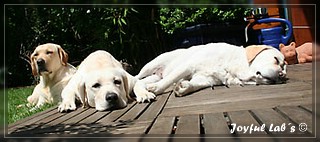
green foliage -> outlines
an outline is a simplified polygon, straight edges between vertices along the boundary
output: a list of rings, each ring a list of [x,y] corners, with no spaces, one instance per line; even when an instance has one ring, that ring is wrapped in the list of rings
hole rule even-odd
[[[127,17],[134,9],[120,8],[45,8],[21,8],[17,7],[11,8],[7,8],[8,18],[8,29],[17,32],[15,33],[21,32],[21,28],[24,28],[23,32],[28,34],[29,36],[19,42],[29,50],[30,50],[39,44],[46,42],[55,42],[61,45],[71,52],[73,49],[80,48],[83,50],[88,50],[88,48],[101,48],[106,47],[111,44],[112,45],[118,42],[121,44],[123,34],[125,34],[124,28],[127,24]],[[79,46],[71,48],[70,46],[75,46],[73,45]],[[17,24],[21,22],[21,26]]]
[[[84,58],[94,51],[101,49],[110,52],[116,59],[120,60],[124,59],[135,68],[130,74],[136,74],[143,65],[159,54],[169,49],[172,45],[172,34],[176,31],[191,25],[202,23],[235,23],[243,20],[243,15],[247,10],[243,8],[162,8],[143,7],[127,8],[123,7],[119,8],[103,8],[95,6],[69,7],[51,6],[22,7],[8,4],[5,8],[5,40],[6,58],[6,85],[11,86],[20,86],[31,85],[33,81],[33,77],[31,74],[31,68],[28,62],[28,57],[37,45],[45,43],[51,42],[61,45],[69,55],[69,62],[75,66],[79,65]]]
[[[249,10],[250,9],[242,8],[161,8],[160,11],[160,18],[159,23],[161,24],[162,28],[165,32],[169,34],[173,34],[176,30],[184,28],[193,25],[201,23],[229,23],[236,24],[242,22],[244,17],[248,14]]]
[[[8,106],[8,124],[13,123],[21,119],[32,115],[33,114],[37,113],[54,106],[54,104],[47,104],[39,108],[35,108],[31,106],[29,106],[28,107],[26,98],[30,95],[31,95],[34,87],[33,86],[31,87],[15,88],[11,88],[7,90],[7,95],[6,99]]]
[[[155,25],[151,15],[151,8],[108,8],[86,7],[47,7],[43,6],[34,8],[30,7],[26,8],[17,6],[7,6],[5,9],[5,17],[6,25],[5,29],[6,51],[6,62],[8,74],[6,74],[6,85],[11,86],[15,86],[30,85],[32,81],[31,70],[29,63],[27,61],[30,54],[37,45],[49,42],[57,43],[63,47],[69,54],[69,62],[76,66],[89,54],[94,51],[100,49],[108,51],[119,60],[125,59],[131,64],[136,67],[138,63],[143,63],[155,56],[156,52],[152,52],[146,55],[146,52],[158,50],[162,45],[159,38],[161,33],[156,33],[157,29],[157,25]],[[20,80],[18,83],[16,80]]]

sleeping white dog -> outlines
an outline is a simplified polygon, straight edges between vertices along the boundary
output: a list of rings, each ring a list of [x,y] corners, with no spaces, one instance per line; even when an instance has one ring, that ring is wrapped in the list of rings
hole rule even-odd
[[[108,110],[112,110],[116,109],[123,108],[127,105],[129,98],[131,100],[130,93],[134,91],[136,95],[136,99],[141,100],[147,100],[156,97],[151,93],[146,91],[145,88],[135,85],[137,79],[132,76],[124,70],[122,64],[113,57],[112,55],[105,51],[100,50],[90,54],[87,58],[83,60],[79,66],[77,71],[63,90],[61,94],[62,99],[62,103],[59,105],[58,110],[60,112],[76,109],[76,99],[79,99],[83,105],[83,107],[89,106],[90,107],[95,107],[95,109],[101,111]]]
[[[176,84],[173,91],[177,96],[182,96],[200,89],[217,85],[229,85],[236,84],[240,85],[247,84],[267,84],[280,83],[284,82],[286,74],[286,66],[284,62],[284,57],[281,52],[271,46],[261,45],[253,45],[245,48],[225,43],[210,43],[210,44],[194,46],[186,49],[179,49],[161,54],[153,60],[148,63],[141,69],[140,73],[135,77],[140,80],[136,83],[145,87],[145,89],[154,94],[161,94],[172,85]]]

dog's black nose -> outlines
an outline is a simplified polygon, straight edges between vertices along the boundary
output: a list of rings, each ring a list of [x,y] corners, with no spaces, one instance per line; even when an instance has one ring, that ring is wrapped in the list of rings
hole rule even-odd
[[[262,72],[258,71],[257,70],[256,75],[261,75],[261,73]]]
[[[45,64],[45,60],[41,58],[36,61],[38,65],[44,65]]]
[[[279,77],[282,78],[286,76],[287,75],[282,72],[279,72]]]
[[[118,95],[115,93],[109,93],[107,94],[105,99],[110,102],[118,100]]]

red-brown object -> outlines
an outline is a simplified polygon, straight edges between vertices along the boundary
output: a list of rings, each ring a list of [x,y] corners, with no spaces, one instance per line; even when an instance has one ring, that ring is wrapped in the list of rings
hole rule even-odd
[[[299,63],[299,64],[308,62],[312,62],[312,44],[311,42],[307,42],[298,47],[296,47],[296,43],[295,42],[291,42],[288,46],[286,46],[283,44],[279,44],[279,46],[281,53],[285,56],[285,60],[287,63],[288,64],[294,64]]]

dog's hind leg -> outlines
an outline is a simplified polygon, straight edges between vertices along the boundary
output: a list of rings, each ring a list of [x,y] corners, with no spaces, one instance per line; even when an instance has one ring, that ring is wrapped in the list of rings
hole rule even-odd
[[[180,97],[185,95],[199,90],[204,88],[211,87],[215,84],[220,84],[221,81],[213,79],[212,77],[203,75],[194,75],[190,81],[186,80],[180,80],[175,86],[173,92],[174,90],[175,95]]]
[[[165,76],[164,77],[164,78],[157,82],[153,83],[147,85],[147,90],[156,94],[160,94],[164,93],[164,91],[172,85],[177,82],[181,79],[184,79],[190,76],[191,72],[190,68],[186,67],[179,68],[179,67],[175,70],[174,70]]]

